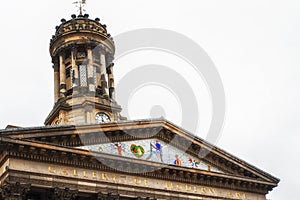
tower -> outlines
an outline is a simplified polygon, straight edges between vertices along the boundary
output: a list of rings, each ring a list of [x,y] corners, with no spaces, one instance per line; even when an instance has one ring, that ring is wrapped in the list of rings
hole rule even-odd
[[[72,15],[70,20],[62,19],[60,25],[56,27],[56,31],[50,42],[50,53],[52,60],[54,72],[54,87],[55,105],[45,121],[45,125],[57,125],[80,124],[99,123],[111,121],[117,121],[122,119],[120,114],[121,108],[115,100],[114,76],[113,72],[115,47],[113,40],[108,32],[105,25],[100,23],[99,17],[94,20],[90,19],[88,14],[83,15],[79,14],[78,16]]]

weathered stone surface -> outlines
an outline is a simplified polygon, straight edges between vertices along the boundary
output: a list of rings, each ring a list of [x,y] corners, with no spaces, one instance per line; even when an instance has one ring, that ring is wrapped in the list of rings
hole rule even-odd
[[[28,184],[20,184],[19,182],[13,183],[5,182],[0,188],[0,194],[1,199],[6,200],[21,200],[25,199],[30,189],[30,185]]]

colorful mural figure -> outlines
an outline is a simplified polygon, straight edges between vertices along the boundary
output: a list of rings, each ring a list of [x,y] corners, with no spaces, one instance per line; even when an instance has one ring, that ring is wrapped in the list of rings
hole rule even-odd
[[[173,164],[179,166],[181,166],[182,162],[181,164],[181,160],[180,160],[178,155],[175,155],[175,159]]]
[[[120,143],[115,143],[114,146],[114,150],[115,148],[118,152],[118,155],[121,156],[123,156],[122,153],[125,152],[123,145]]]
[[[154,151],[151,153],[155,154],[160,157],[162,156],[162,147],[158,140],[156,140],[154,145],[155,151]]]
[[[192,167],[197,168],[198,168],[199,164],[200,166],[200,161],[196,161],[195,159],[189,158],[189,162],[190,162]]]
[[[159,158],[162,163],[164,163],[163,158],[163,154],[162,147],[161,143],[157,140],[156,139],[154,143],[150,142],[150,151],[148,157],[147,156],[146,160],[150,160],[152,156],[152,155],[156,155],[157,157],[158,158]]]
[[[130,148],[131,152],[138,158],[140,158],[144,155],[144,151],[145,152],[143,147],[142,146],[138,146],[134,144],[132,144]]]

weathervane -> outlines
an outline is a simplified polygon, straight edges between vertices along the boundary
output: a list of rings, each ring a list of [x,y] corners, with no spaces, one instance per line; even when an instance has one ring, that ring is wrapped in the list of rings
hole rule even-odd
[[[76,4],[76,7],[79,8],[80,15],[82,15],[84,10],[84,12],[87,10],[83,9],[86,4],[86,0],[80,0],[75,2],[72,4]]]

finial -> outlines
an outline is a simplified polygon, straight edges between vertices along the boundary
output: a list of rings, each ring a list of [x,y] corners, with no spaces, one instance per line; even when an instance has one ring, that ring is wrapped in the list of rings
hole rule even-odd
[[[79,13],[82,17],[83,13],[84,12],[87,10],[83,9],[86,4],[86,0],[80,0],[75,2],[72,4],[76,4],[76,7],[79,8]]]

